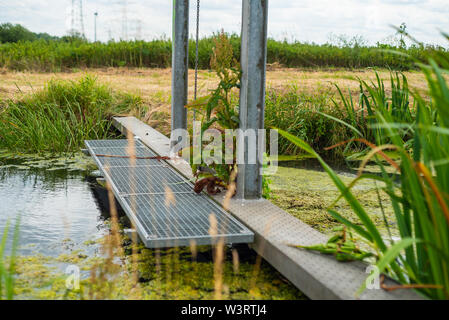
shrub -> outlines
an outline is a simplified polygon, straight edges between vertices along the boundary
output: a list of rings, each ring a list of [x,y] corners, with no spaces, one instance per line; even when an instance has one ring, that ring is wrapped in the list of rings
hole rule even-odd
[[[90,43],[83,39],[75,37],[66,37],[54,40],[45,37],[36,41],[20,41],[16,43],[5,43],[0,45],[0,66],[16,70],[49,71],[58,71],[71,68],[126,67],[154,67],[165,68],[171,66],[171,55],[172,45],[171,41],[163,38],[150,41],[125,41],[102,43],[98,42]],[[279,41],[269,38],[267,45],[267,57],[268,63],[277,63],[286,67],[297,68],[357,68],[376,67],[400,70],[415,69],[414,59],[424,61],[426,57],[440,53],[447,55],[447,51],[443,48],[431,46],[417,45],[407,48],[400,48],[379,44],[375,46],[353,46],[349,45],[339,46],[327,44],[320,45],[309,43]],[[211,69],[210,62],[212,56],[213,40],[217,34],[201,39],[199,43],[199,67],[203,69]],[[240,38],[237,34],[228,35],[235,59],[240,60]],[[191,39],[189,48],[190,52],[189,58],[190,66],[194,67],[195,51],[195,43]],[[401,51],[404,55],[400,56],[390,52],[394,49]]]

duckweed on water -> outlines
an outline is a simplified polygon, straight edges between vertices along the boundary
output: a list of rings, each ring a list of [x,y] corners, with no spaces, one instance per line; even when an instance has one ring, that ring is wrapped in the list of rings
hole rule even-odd
[[[80,250],[75,250],[55,258],[38,255],[30,257],[19,257],[17,265],[16,293],[18,298],[35,299],[86,299],[93,298],[128,299],[214,299],[214,269],[211,246],[197,247],[197,258],[193,257],[189,248],[183,248],[160,250],[158,259],[157,251],[139,247],[138,266],[140,280],[135,286],[131,274],[131,255],[121,260],[114,260],[113,267],[114,272],[109,272],[107,280],[107,289],[103,286],[100,293],[98,285],[98,278],[92,276],[92,270],[110,263],[100,256],[89,257]],[[257,280],[253,282],[255,272],[254,255],[250,254],[251,258],[245,258],[249,250],[238,248],[239,252],[243,253],[237,272],[234,268],[229,250],[223,270],[224,281],[223,292],[223,298],[228,299],[306,299],[303,295],[263,261],[257,273]],[[79,267],[82,274],[87,270],[87,275],[82,278],[79,290],[71,291],[66,289],[65,283],[66,275],[53,266],[61,263],[65,265],[75,265]]]
[[[303,221],[319,231],[329,234],[339,223],[329,215],[326,209],[339,197],[340,193],[326,173],[319,171],[298,168],[286,167],[279,167],[277,174],[272,177],[272,184],[271,186],[273,197],[271,201],[292,215]],[[382,212],[382,208],[379,203],[375,184],[371,181],[365,181],[361,180],[353,189],[353,193],[368,210],[376,224],[382,229],[386,230]],[[388,221],[393,232],[396,230],[393,224],[394,218],[394,214],[391,208],[389,197],[381,191],[380,195]],[[359,221],[348,205],[343,199],[336,204],[336,210],[353,221]],[[340,176],[347,185],[355,178],[354,175],[345,174]]]
[[[14,168],[21,170],[40,169],[50,171],[64,170],[70,172],[74,171],[83,172],[87,172],[95,170],[96,166],[92,158],[87,156],[80,152],[74,153],[63,153],[56,156],[52,153],[31,154],[23,153],[13,153],[6,150],[0,150],[0,169]]]

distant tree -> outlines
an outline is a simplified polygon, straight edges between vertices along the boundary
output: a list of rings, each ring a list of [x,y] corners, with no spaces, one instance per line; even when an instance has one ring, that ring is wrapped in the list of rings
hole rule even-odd
[[[28,41],[33,41],[37,39],[36,33],[35,34],[19,24],[4,23],[0,25],[0,42],[3,43],[9,42]]]
[[[56,40],[60,39],[59,37],[50,35],[47,33],[39,33],[35,34],[37,38],[37,39],[41,39],[49,41],[50,40]]]
[[[349,35],[341,34],[335,34],[331,32],[328,36],[328,43],[335,46],[342,47],[355,48],[364,47],[368,46],[368,40],[366,39],[361,35],[356,35],[352,37],[347,36]]]
[[[61,41],[66,42],[87,42],[87,40],[81,33],[75,32],[70,32],[69,34],[64,36],[60,38]]]

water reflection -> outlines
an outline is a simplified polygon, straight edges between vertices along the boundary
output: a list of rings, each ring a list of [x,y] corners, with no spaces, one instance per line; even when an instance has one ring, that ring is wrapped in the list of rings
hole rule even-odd
[[[13,221],[17,216],[21,215],[20,234],[20,246],[18,254],[22,259],[17,266],[22,272],[16,282],[19,298],[32,299],[65,297],[65,288],[57,285],[68,267],[75,265],[81,268],[81,279],[91,279],[95,259],[105,254],[100,243],[95,242],[108,234],[109,202],[106,190],[99,185],[94,177],[89,177],[81,172],[54,168],[46,169],[26,168],[13,161],[4,161],[0,166],[0,235],[8,219]],[[214,264],[214,251],[212,247],[205,246],[197,249],[197,254],[193,257],[189,248],[151,250],[145,249],[139,252],[139,280],[145,293],[142,297],[159,298],[213,298]],[[270,266],[263,261],[261,266],[255,264],[257,255],[245,245],[226,248],[224,268],[229,294],[234,298],[246,299],[253,298],[251,280],[256,269],[260,287],[254,294],[259,298],[279,298],[304,299],[303,295]],[[233,253],[238,253],[240,268],[237,273],[232,272]],[[129,239],[123,242],[126,255],[131,253]],[[120,287],[125,284],[126,277],[117,276],[116,280]],[[129,228],[122,211],[120,223]],[[117,291],[121,298],[131,293]]]
[[[12,167],[2,167],[0,171],[0,235],[3,230],[8,219],[14,222],[17,216],[21,215],[20,232],[20,243],[19,254],[34,254],[39,253],[51,256],[56,256],[66,249],[67,244],[73,247],[81,246],[87,241],[94,241],[108,232],[104,222],[107,217],[107,211],[103,211],[98,196],[99,192],[93,192],[95,179],[86,177],[80,173],[59,170],[51,171],[39,169],[31,169],[25,170]]]

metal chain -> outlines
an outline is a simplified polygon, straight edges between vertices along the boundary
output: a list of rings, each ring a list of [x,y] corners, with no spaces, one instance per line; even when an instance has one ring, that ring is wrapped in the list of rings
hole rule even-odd
[[[194,95],[194,100],[198,99],[197,98],[198,82],[198,75],[199,55],[199,32],[200,12],[200,0],[197,0],[196,21],[196,51],[195,62],[195,66]],[[195,122],[196,118],[196,111],[194,111],[193,115],[193,119]]]

